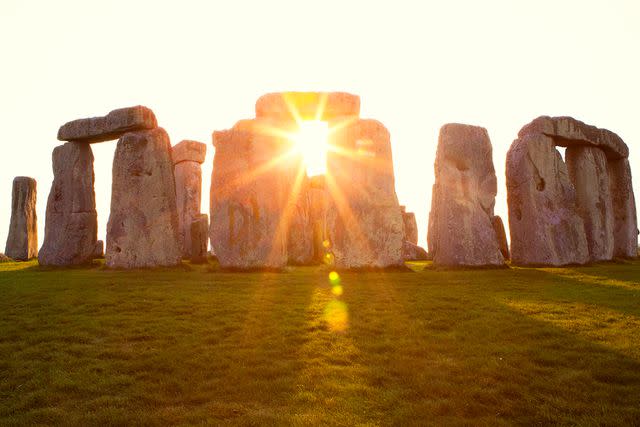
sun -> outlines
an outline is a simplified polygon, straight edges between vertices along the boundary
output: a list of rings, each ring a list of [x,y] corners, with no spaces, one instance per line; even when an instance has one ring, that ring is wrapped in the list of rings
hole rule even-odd
[[[293,140],[295,144],[295,150],[302,155],[308,176],[325,174],[327,158],[329,128],[327,122],[316,120],[307,120],[299,122],[299,129],[293,136]]]

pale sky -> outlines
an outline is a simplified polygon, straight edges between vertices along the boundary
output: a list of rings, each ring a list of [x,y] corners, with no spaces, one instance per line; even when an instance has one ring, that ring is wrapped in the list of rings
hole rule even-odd
[[[539,115],[568,115],[618,133],[630,147],[635,189],[640,192],[640,4],[636,1],[394,1],[178,1],[28,1],[0,0],[0,124],[2,140],[0,155],[0,251],[4,251],[10,217],[12,179],[21,174],[38,180],[39,247],[44,237],[45,209],[52,179],[51,156],[59,126],[72,119],[105,114],[115,108],[141,104],[152,108],[175,144],[186,138],[206,142],[208,151],[203,173],[203,212],[207,213],[212,158],[211,131],[231,127],[238,119],[253,117],[255,100],[263,93],[286,90],[346,91],[361,95],[362,117],[379,119],[391,132],[398,197],[418,218],[420,243],[426,244],[426,227],[434,178],[433,165],[439,127],[451,121],[487,127],[493,146],[493,155],[498,181],[496,211],[507,224],[504,166],[506,153],[521,127]],[[104,240],[109,211],[113,142],[94,144],[99,237]]]

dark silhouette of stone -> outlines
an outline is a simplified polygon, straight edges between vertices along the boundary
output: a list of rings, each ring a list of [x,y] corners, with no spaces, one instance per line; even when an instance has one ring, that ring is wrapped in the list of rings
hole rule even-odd
[[[504,225],[502,220],[500,216],[492,216],[492,225],[495,232],[497,240],[499,245],[500,251],[506,261],[511,257],[510,256]]]
[[[38,255],[40,265],[63,266],[82,264],[90,262],[93,258],[97,239],[97,218],[94,188],[93,154],[90,145],[82,143],[70,142],[55,148],[52,155],[54,177],[47,203],[44,241]]]
[[[12,208],[10,226],[5,251],[6,255],[16,260],[25,261],[37,257],[38,253],[37,220],[36,210],[37,188],[35,179],[27,177],[17,177],[13,179],[12,198]]]

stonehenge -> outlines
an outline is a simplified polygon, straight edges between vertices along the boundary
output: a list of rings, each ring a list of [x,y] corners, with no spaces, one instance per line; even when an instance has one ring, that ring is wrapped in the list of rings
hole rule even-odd
[[[111,209],[107,227],[107,245],[105,257],[107,267],[125,269],[164,266],[174,266],[180,263],[182,255],[179,239],[178,217],[176,205],[175,183],[169,138],[165,130],[160,128],[149,130],[126,133],[119,139],[114,156],[112,186]]]
[[[176,195],[176,201],[179,227],[181,250],[184,258],[190,258],[195,254],[192,254],[191,233],[191,225],[194,220],[200,213],[202,179],[201,164],[205,162],[206,149],[206,145],[197,141],[185,140],[172,147],[172,157],[174,168]]]
[[[635,257],[637,253],[637,221],[628,156],[628,148],[619,136],[610,131],[594,127],[569,117],[552,117],[542,116],[522,128],[507,155],[506,169],[512,263],[519,265],[547,265],[556,266],[610,260],[616,257]],[[556,147],[567,147],[564,162]]]
[[[435,266],[458,267],[503,266],[505,261],[499,240],[493,225],[495,198],[497,191],[497,184],[492,157],[492,146],[486,129],[475,126],[451,123],[441,127],[439,136],[435,164],[435,182],[433,186],[431,211],[429,217],[428,247]]]
[[[37,220],[36,209],[37,187],[36,180],[28,177],[17,177],[13,179],[12,198],[12,204],[10,226],[5,249],[5,255],[15,260],[24,261],[37,257],[38,253]]]
[[[8,257],[19,261],[37,257],[41,266],[66,266],[84,264],[104,256],[106,267],[129,269],[178,265],[184,258],[195,264],[207,262],[209,240],[220,267],[232,269],[281,269],[288,265],[309,265],[324,262],[337,269],[388,268],[402,266],[404,261],[431,259],[436,267],[502,267],[509,259],[514,266],[559,266],[637,257],[638,227],[628,147],[618,135],[569,117],[538,117],[520,129],[506,156],[506,181],[510,242],[501,218],[494,213],[497,184],[488,132],[482,127],[451,123],[440,128],[434,166],[435,173],[427,238],[429,253],[419,246],[416,216],[400,205],[396,194],[391,139],[388,129],[376,120],[360,118],[360,97],[342,92],[287,92],[265,94],[256,101],[254,118],[240,120],[228,130],[213,131],[212,140],[215,149],[210,191],[210,216],[200,213],[202,174],[207,145],[186,139],[172,147],[168,135],[149,108],[141,106],[116,109],[104,116],[74,120],[59,127],[58,139],[65,142],[52,152],[53,180],[47,201],[44,240],[39,251],[37,246],[36,183],[32,178],[16,177],[13,181],[11,222],[5,252]],[[113,163],[111,203],[106,242],[98,241],[92,144],[118,139]],[[325,174],[308,176],[307,163],[294,135],[304,120],[326,121],[329,131]],[[557,147],[565,147],[564,159]]]

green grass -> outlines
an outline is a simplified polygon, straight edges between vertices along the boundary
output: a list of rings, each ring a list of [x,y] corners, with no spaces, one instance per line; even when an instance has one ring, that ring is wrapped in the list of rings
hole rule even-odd
[[[172,270],[125,272],[108,271],[100,267],[65,270],[44,270],[31,263],[7,263],[0,265],[0,424],[141,425],[203,424],[260,425],[501,425],[519,424],[640,425],[640,261],[576,268],[449,271],[340,273],[342,296],[329,281],[328,270],[321,267],[296,268],[284,273],[224,273],[211,266],[187,266]]]

